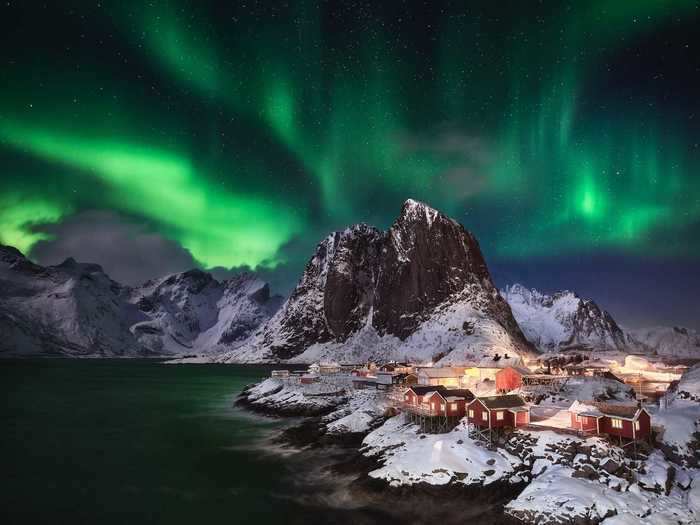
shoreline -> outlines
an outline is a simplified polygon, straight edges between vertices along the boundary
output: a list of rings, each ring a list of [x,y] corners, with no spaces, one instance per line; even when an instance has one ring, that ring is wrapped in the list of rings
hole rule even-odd
[[[361,432],[327,432],[323,418],[346,405],[348,398],[334,406],[321,409],[283,408],[251,402],[248,397],[250,389],[256,385],[248,385],[237,395],[234,405],[257,414],[278,419],[303,418],[300,422],[284,429],[272,440],[276,444],[292,447],[298,450],[311,451],[323,456],[329,463],[321,467],[323,471],[337,477],[352,478],[347,487],[349,495],[369,511],[384,511],[394,518],[406,519],[411,516],[413,523],[427,523],[432,521],[431,516],[445,524],[452,524],[455,516],[460,516],[458,523],[463,523],[466,514],[475,523],[486,525],[517,525],[523,522],[505,513],[505,504],[520,494],[527,484],[523,483],[513,484],[499,481],[486,485],[452,483],[437,485],[426,482],[414,483],[410,485],[392,486],[387,480],[372,477],[368,474],[384,466],[380,455],[368,455],[363,452],[363,440],[372,430]]]

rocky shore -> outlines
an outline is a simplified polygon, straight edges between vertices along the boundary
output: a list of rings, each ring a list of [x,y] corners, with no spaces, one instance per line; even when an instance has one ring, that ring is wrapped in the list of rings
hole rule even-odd
[[[602,525],[675,523],[688,524],[700,522],[700,473],[691,462],[675,462],[660,449],[639,447],[634,454],[599,437],[582,438],[550,431],[518,431],[490,447],[469,438],[464,420],[451,433],[425,434],[403,416],[391,410],[381,392],[338,387],[338,383],[302,385],[270,379],[245,389],[237,402],[245,408],[276,417],[300,417],[299,422],[281,433],[279,443],[332,455],[332,461],[325,467],[331,474],[350,478],[347,492],[365,507],[376,508],[378,512],[404,518],[410,515],[414,523],[428,523],[438,519],[446,524],[468,519],[476,523],[516,523]]]

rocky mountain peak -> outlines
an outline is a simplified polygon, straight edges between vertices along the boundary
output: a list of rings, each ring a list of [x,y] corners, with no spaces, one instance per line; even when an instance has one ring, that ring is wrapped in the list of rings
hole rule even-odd
[[[342,344],[370,332],[381,338],[390,338],[395,346],[400,346],[441,315],[449,317],[449,327],[437,328],[431,336],[441,340],[434,345],[427,341],[421,352],[448,353],[463,339],[484,341],[481,324],[495,323],[491,335],[498,333],[504,347],[515,352],[530,352],[532,348],[520,331],[507,305],[493,285],[477,240],[458,223],[425,204],[409,199],[403,205],[400,214],[386,233],[362,223],[331,234],[319,243],[294,291],[283,307],[265,329],[262,337],[249,352],[267,352],[271,358],[286,359],[295,357],[314,345]],[[448,329],[457,331],[441,339],[439,333]]]
[[[14,247],[0,244],[0,261],[7,262],[13,262],[19,259],[24,259],[25,257],[19,250]]]

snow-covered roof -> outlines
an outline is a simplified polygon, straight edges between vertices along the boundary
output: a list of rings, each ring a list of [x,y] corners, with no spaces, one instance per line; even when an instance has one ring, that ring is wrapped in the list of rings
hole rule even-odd
[[[569,412],[573,413],[578,414],[585,412],[591,414],[596,413],[600,414],[595,406],[576,400],[569,408]]]
[[[522,397],[518,395],[514,395],[506,395],[482,397],[475,398],[474,402],[478,401],[488,409],[509,409],[517,407],[525,406],[526,404]]]
[[[423,375],[432,378],[450,378],[459,377],[463,375],[463,371],[458,369],[447,367],[441,368],[423,368],[418,371],[418,375]]]
[[[482,358],[477,366],[479,368],[495,368],[518,367],[525,368],[523,360],[518,356],[497,356],[489,356]]]

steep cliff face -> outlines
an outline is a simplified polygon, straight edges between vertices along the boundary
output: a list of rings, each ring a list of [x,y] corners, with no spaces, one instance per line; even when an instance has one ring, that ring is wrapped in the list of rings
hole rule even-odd
[[[240,351],[227,354],[224,359],[235,361],[270,359],[290,359],[309,360],[319,357],[360,360],[369,357],[385,358],[394,356],[430,359],[436,357],[463,360],[489,353],[508,351],[526,353],[533,351],[515,321],[508,305],[501,297],[493,284],[476,239],[458,223],[426,205],[409,199],[403,206],[400,214],[386,234],[366,225],[357,225],[329,236],[319,244],[298,285],[284,306],[262,331]]]
[[[593,300],[579,298],[574,292],[564,291],[549,295],[516,284],[505,289],[502,294],[510,305],[514,316],[528,339],[542,351],[553,351],[577,348],[584,350],[613,350],[624,351],[627,347],[625,334],[608,312],[600,308]]]
[[[270,349],[277,358],[288,359],[314,344],[334,341],[343,342],[365,323],[374,303],[374,285],[383,233],[369,226],[360,224],[328,236],[318,245],[314,254],[307,264],[300,281],[280,312],[266,328],[260,348]]]

